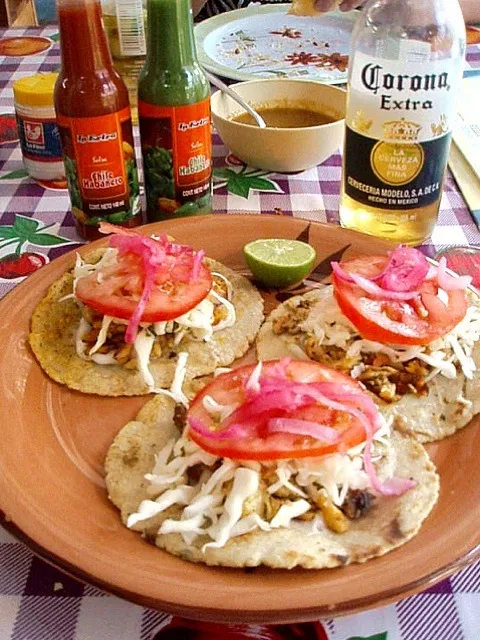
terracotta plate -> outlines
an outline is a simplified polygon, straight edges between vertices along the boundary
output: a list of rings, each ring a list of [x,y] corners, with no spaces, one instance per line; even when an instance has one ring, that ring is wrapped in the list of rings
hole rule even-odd
[[[230,621],[285,622],[336,616],[384,604],[427,587],[480,557],[480,535],[477,506],[480,502],[480,430],[478,421],[440,444],[429,447],[443,480],[440,500],[417,537],[398,550],[362,565],[322,571],[227,570],[190,564],[156,549],[122,526],[117,510],[107,501],[102,474],[103,458],[114,435],[144,405],[146,398],[113,399],[82,395],[51,382],[42,372],[29,349],[27,339],[30,315],[49,284],[74,262],[72,252],[47,265],[13,290],[0,304],[0,330],[3,337],[0,353],[1,404],[3,412],[0,454],[0,503],[4,526],[28,544],[36,553],[77,577],[137,603],[194,618]],[[145,228],[150,232],[168,231],[180,242],[206,249],[208,255],[236,268],[245,268],[240,250],[245,243],[257,237],[307,238],[318,251],[319,264],[316,276],[321,277],[327,257],[377,252],[385,247],[385,243],[340,228],[284,217],[239,215],[183,219],[169,224],[159,223]]]

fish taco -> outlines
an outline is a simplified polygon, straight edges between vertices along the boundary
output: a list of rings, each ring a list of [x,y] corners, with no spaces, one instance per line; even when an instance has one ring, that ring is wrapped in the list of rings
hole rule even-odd
[[[471,278],[455,277],[447,272],[445,259],[441,259],[438,267],[430,265],[418,250],[400,246],[389,256],[370,256],[333,264],[333,285],[294,297],[277,307],[264,323],[257,340],[257,353],[259,360],[288,356],[324,363],[357,379],[371,393],[385,415],[393,417],[395,427],[413,435],[421,442],[435,441],[451,434],[468,423],[480,410],[480,298],[468,288]]]
[[[30,345],[44,371],[56,381],[83,392],[109,396],[141,395],[170,386],[180,357],[189,378],[209,374],[218,367],[229,365],[246,352],[256,335],[263,320],[263,301],[259,293],[247,279],[221,264],[204,256],[204,252],[171,242],[164,236],[152,238],[116,227],[103,225],[104,232],[111,232],[108,248],[94,250],[83,258],[78,255],[74,267],[53,284],[35,310],[31,322]]]
[[[360,384],[343,374],[319,364],[285,359],[241,367],[213,378],[191,401],[188,409],[172,397],[156,396],[143,407],[136,419],[122,428],[109,449],[105,462],[106,482],[109,498],[121,512],[123,522],[153,544],[188,561],[232,567],[268,566],[275,568],[324,568],[341,566],[382,555],[410,540],[417,532],[438,498],[439,482],[434,466],[421,444],[399,433],[390,433],[389,426]]]

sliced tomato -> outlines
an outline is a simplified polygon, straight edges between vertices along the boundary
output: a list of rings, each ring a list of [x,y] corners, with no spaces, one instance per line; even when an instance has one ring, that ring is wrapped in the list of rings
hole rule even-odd
[[[210,438],[190,429],[189,437],[205,450],[220,457],[243,460],[274,460],[290,458],[317,457],[336,452],[342,452],[365,441],[365,429],[359,421],[346,412],[334,410],[318,404],[311,404],[293,412],[271,410],[253,418],[247,426],[250,434],[239,438]],[[199,393],[191,404],[186,418],[195,418],[211,429],[220,432],[229,426],[228,418],[221,424],[212,425],[212,418],[203,405],[203,399],[208,395],[221,405],[240,407],[246,400],[245,384],[251,375],[256,365],[247,365],[216,377]],[[286,365],[287,377],[291,382],[310,383],[326,382],[337,384],[347,391],[362,394],[365,393],[357,382],[341,373],[314,362],[291,361]],[[266,422],[273,417],[293,417],[329,426],[337,430],[340,436],[339,443],[328,444],[312,437],[285,433],[266,434]],[[278,362],[263,362],[262,376],[273,376]]]
[[[77,298],[101,314],[129,320],[137,307],[144,287],[144,269],[140,258],[136,255],[127,253],[118,257],[118,263],[93,273],[78,280],[75,293]],[[171,320],[180,316],[193,308],[206,297],[212,286],[212,278],[210,270],[205,265],[201,266],[198,278],[193,282],[189,282],[189,272],[180,258],[178,264],[170,265],[168,269],[158,269],[153,287],[141,318],[142,322],[154,322]]]
[[[437,297],[438,287],[435,281],[425,280],[418,289],[419,298],[409,301],[387,300],[375,299],[358,286],[343,281],[334,274],[333,279],[335,297],[342,312],[355,326],[363,338],[378,342],[399,345],[425,345],[446,334],[462,320],[468,307],[468,301],[464,290],[448,291],[448,304],[446,305]],[[340,263],[342,268],[346,273],[353,272],[372,279],[382,272],[389,259],[385,256],[367,256]]]

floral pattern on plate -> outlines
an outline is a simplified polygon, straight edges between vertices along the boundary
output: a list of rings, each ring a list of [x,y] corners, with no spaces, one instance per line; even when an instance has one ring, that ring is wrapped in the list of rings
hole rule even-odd
[[[201,31],[197,32],[200,55],[205,66],[219,75],[239,80],[274,77],[303,78],[332,83],[346,82],[349,47],[355,16],[348,14],[334,13],[314,18],[302,18],[286,14],[284,9],[279,13],[279,7],[263,7],[260,13],[252,13],[253,9],[235,11],[236,16],[230,20],[217,16],[211,20],[211,30],[205,22],[200,25]]]

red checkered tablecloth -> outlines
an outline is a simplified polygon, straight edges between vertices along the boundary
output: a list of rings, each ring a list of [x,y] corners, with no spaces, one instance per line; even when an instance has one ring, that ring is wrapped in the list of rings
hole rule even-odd
[[[137,606],[84,585],[41,561],[22,544],[0,529],[0,640],[151,640],[169,618],[164,614]],[[480,563],[470,567],[431,589],[387,607],[336,620],[322,621],[324,634],[332,640],[480,640]],[[214,209],[220,214],[238,213],[287,215],[323,222],[338,223],[339,186],[341,171],[340,155],[336,154],[319,167],[294,175],[271,174],[244,167],[227,151],[216,135],[214,141],[215,182],[214,193]],[[47,189],[25,176],[18,141],[0,145],[0,228],[13,225],[35,231],[28,242],[24,237],[10,242],[0,233],[0,259],[11,252],[21,241],[21,251],[34,252],[49,261],[82,241],[75,232],[67,192]],[[13,113],[12,82],[24,75],[57,70],[60,62],[56,27],[42,29],[12,30],[0,33],[0,37],[40,35],[52,38],[51,47],[42,53],[25,57],[0,57],[0,114]],[[447,175],[438,224],[425,250],[430,254],[441,248],[456,245],[480,245],[480,234],[452,178]],[[467,69],[480,71],[480,46],[470,46],[468,55]],[[0,277],[0,297],[23,279]],[[34,239],[45,228],[57,241],[47,246]],[[307,628],[298,628],[298,637],[314,637]],[[232,173],[242,174],[242,179],[232,181]],[[250,182],[252,177],[262,178],[262,182]],[[187,637],[180,630],[178,640]]]

